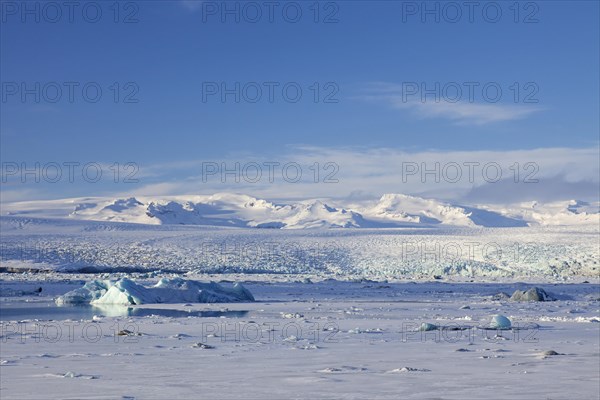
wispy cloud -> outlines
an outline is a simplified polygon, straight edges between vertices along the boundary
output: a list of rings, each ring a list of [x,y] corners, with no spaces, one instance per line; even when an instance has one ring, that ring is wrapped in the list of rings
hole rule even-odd
[[[392,148],[347,148],[293,147],[286,153],[274,158],[247,155],[225,157],[221,159],[188,161],[149,167],[154,173],[150,174],[155,182],[170,182],[140,188],[137,192],[148,195],[155,189],[162,194],[205,194],[228,191],[251,194],[260,197],[283,199],[314,197],[374,197],[389,192],[412,194],[455,200],[470,198],[493,200],[494,193],[501,194],[502,202],[510,198],[519,201],[528,196],[535,200],[535,193],[546,193],[544,197],[593,199],[590,193],[598,193],[600,171],[598,147],[580,149],[566,148],[546,148],[526,150],[498,151],[409,151]],[[263,178],[256,182],[251,182],[243,177],[237,182],[232,174],[223,176],[221,168],[234,169],[237,162],[242,168],[250,163],[261,165]],[[302,167],[303,177],[296,183],[282,178],[281,167],[287,163],[295,163]],[[202,176],[202,165],[204,161],[219,164],[219,172],[206,178]],[[279,163],[274,172],[274,182],[267,180],[268,163]],[[329,173],[338,183],[328,183],[323,180]],[[314,165],[318,165],[319,177],[315,183]],[[562,184],[566,191],[557,190]]]
[[[203,0],[180,0],[179,3],[186,9],[190,11],[196,11],[201,8]]]
[[[512,104],[470,101],[470,99],[451,101],[443,96],[436,99],[432,94],[424,98],[420,96],[408,95],[402,92],[407,90],[401,85],[378,82],[367,86],[365,93],[357,97],[364,100],[381,102],[396,109],[412,111],[418,118],[446,118],[458,124],[480,125],[522,119],[543,109],[540,107],[523,104]]]
[[[303,146],[291,148],[273,158],[260,154],[230,154],[217,159],[188,160],[150,165],[139,165],[138,184],[112,183],[112,176],[102,184],[91,184],[84,182],[48,184],[22,184],[14,181],[10,187],[3,186],[2,201],[107,195],[117,197],[213,194],[219,192],[236,192],[274,200],[284,200],[314,198],[374,198],[386,193],[401,193],[455,201],[497,203],[531,200],[557,200],[576,199],[596,201],[600,188],[600,156],[598,147],[582,148],[548,148],[502,151],[444,151],[434,150],[412,151],[395,148],[335,148]],[[296,181],[296,167],[291,168],[285,176],[282,168],[287,164],[294,164],[301,169],[301,178]],[[202,166],[209,162],[212,170],[208,175]],[[257,166],[261,171],[261,177],[256,179]]]
[[[403,103],[396,100],[392,100],[393,106],[397,108],[409,108],[415,110],[420,117],[428,118],[432,117],[447,118],[461,124],[467,124],[482,125],[497,122],[516,120],[524,118],[533,113],[540,110],[539,108],[520,105],[475,104],[462,102],[452,103],[444,101],[437,102],[415,102]]]
[[[0,192],[0,203],[6,203],[20,201],[25,201],[35,199],[42,199],[46,198],[47,194],[42,191],[35,190],[31,188],[17,189],[7,189],[4,186]]]

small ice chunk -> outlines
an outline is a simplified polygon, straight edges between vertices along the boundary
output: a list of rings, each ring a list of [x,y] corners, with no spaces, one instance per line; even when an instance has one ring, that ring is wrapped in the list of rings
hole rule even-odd
[[[64,374],[60,375],[57,375],[57,376],[65,378],[76,378],[93,379],[97,379],[97,377],[92,375],[84,375],[75,373],[70,371],[69,371]]]
[[[344,371],[340,368],[328,367],[319,371],[319,372],[330,373],[340,372]]]
[[[394,373],[398,373],[415,372],[430,372],[431,370],[423,368],[417,368],[411,367],[405,366],[407,367],[398,368],[394,369],[388,372]]]
[[[283,318],[287,319],[304,318],[304,315],[299,313],[287,313],[281,312],[282,319]]]
[[[206,344],[198,342],[192,345],[193,348],[206,349],[214,349],[215,347],[211,345]]]
[[[191,336],[186,334],[180,333],[176,333],[178,334],[171,335],[170,338],[181,340],[182,339],[190,337]]]
[[[141,336],[141,334],[136,332],[135,332],[125,329],[121,330],[117,333],[117,336]]]
[[[510,320],[506,317],[502,315],[498,314],[492,317],[492,321],[491,322],[490,327],[494,329],[510,329],[512,325]]]
[[[437,330],[438,328],[438,326],[434,324],[423,322],[425,323],[422,323],[419,329],[419,331],[430,331]]]
[[[548,350],[541,353],[541,355],[545,357],[550,356],[563,355],[553,350]]]
[[[295,348],[302,350],[315,350],[320,348],[317,345],[310,343],[309,344],[297,347]]]

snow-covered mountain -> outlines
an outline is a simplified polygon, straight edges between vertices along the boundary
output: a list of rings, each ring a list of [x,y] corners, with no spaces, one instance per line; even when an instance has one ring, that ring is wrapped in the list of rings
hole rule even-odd
[[[530,225],[552,226],[567,225],[591,225],[600,226],[600,205],[577,200],[568,200],[548,203],[530,202],[509,206],[499,209],[499,211],[505,215],[528,221]]]
[[[522,220],[504,216],[498,213],[473,207],[457,206],[431,199],[426,199],[400,194],[384,194],[376,204],[361,211],[364,216],[373,220],[416,223],[421,224],[439,224],[472,227],[479,226],[492,227],[527,226],[526,222]]]
[[[213,195],[191,196],[174,196],[159,198],[137,197],[115,199],[99,198],[82,198],[61,200],[8,203],[2,205],[3,215],[46,217],[162,225],[174,224],[211,226],[298,229],[309,228],[366,228],[436,226],[482,227],[520,227],[532,225],[583,225],[600,224],[599,206],[575,200],[545,204],[535,202],[500,207],[455,205],[437,200],[399,194],[385,194],[379,200],[356,204],[334,205],[319,199],[280,204],[242,194],[218,193]]]

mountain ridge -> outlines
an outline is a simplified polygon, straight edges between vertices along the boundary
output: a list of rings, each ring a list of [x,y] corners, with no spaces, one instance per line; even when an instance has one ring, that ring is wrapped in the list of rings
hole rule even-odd
[[[163,225],[179,224],[184,225],[221,226],[247,228],[302,229],[315,228],[369,228],[454,226],[471,228],[486,227],[520,227],[546,225],[583,225],[600,224],[599,206],[576,200],[570,200],[543,204],[536,202],[521,203],[505,206],[463,205],[397,193],[385,193],[378,200],[352,204],[337,200],[310,199],[284,203],[277,203],[243,194],[225,192],[207,195],[149,197],[145,196],[114,198],[93,197],[44,201],[17,202],[3,204],[3,215],[20,216],[36,216],[84,220]]]

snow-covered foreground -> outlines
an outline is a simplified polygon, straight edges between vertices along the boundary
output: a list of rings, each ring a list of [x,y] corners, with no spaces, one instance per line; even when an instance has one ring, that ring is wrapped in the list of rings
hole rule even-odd
[[[303,398],[419,399],[426,398],[463,399],[487,398],[500,399],[597,399],[600,394],[600,296],[598,282],[571,284],[536,283],[558,301],[540,302],[515,302],[497,294],[531,287],[523,283],[363,282],[282,282],[280,277],[272,276],[269,282],[243,282],[258,301],[250,303],[141,305],[156,314],[139,317],[127,316],[127,308],[117,306],[94,309],[92,318],[46,321],[43,316],[2,322],[0,374],[1,399],[97,398],[220,398],[224,399]],[[40,272],[36,277],[2,273],[2,304],[47,301],[83,285],[82,276]],[[509,318],[515,330],[482,330],[496,313]],[[241,311],[237,317],[221,316],[199,317],[192,311]],[[166,317],[158,309],[188,310],[191,317]],[[437,330],[417,331],[423,323],[434,324]],[[193,276],[197,279],[207,281],[207,276]],[[231,280],[243,276],[224,276]]]

